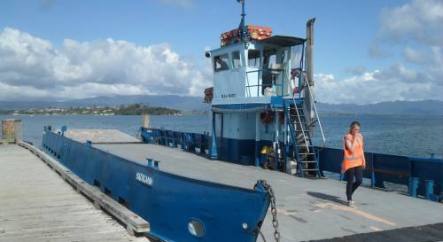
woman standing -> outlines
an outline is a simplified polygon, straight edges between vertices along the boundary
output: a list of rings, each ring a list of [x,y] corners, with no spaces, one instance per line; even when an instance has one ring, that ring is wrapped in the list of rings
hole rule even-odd
[[[342,173],[344,173],[346,177],[347,182],[346,189],[347,202],[349,206],[353,205],[352,195],[355,191],[362,183],[362,174],[366,164],[364,153],[364,142],[362,134],[360,132],[360,124],[357,120],[351,123],[349,132],[344,136],[344,157],[342,165]]]

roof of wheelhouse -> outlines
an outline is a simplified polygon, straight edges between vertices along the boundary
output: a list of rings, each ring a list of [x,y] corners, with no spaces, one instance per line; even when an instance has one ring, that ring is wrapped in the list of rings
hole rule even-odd
[[[275,35],[268,38],[262,40],[256,41],[259,43],[269,44],[286,47],[298,45],[302,44],[307,40],[302,38],[290,36]]]

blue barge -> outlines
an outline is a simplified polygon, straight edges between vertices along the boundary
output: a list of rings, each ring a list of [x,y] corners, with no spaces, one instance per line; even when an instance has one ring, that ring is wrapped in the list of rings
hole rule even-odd
[[[149,235],[164,241],[256,241],[259,232],[270,202],[269,188],[265,181],[257,181],[256,185],[252,184],[250,189],[225,185],[181,176],[163,171],[159,169],[158,161],[150,159],[138,162],[114,155],[95,147],[91,140],[84,142],[65,136],[64,132],[54,133],[50,127],[45,127],[42,142],[43,149],[57,159],[65,166],[85,181],[99,188],[105,193],[129,208],[134,212],[150,222],[151,231]],[[123,142],[105,142],[109,144],[118,144]],[[107,137],[98,137],[102,139]]]
[[[408,233],[414,230],[417,237],[424,236],[421,226],[443,228],[443,207],[440,203],[428,201],[424,199],[414,199],[396,192],[387,192],[380,189],[361,188],[355,195],[356,207],[350,208],[342,203],[344,195],[344,184],[334,179],[308,179],[259,167],[209,159],[199,152],[208,153],[207,149],[195,147],[196,153],[183,151],[187,146],[170,136],[168,146],[155,144],[112,139],[103,131],[88,130],[83,132],[76,130],[55,132],[46,127],[43,136],[43,149],[88,183],[96,186],[106,194],[127,207],[149,222],[152,228],[148,236],[165,241],[262,241],[261,234],[270,242],[277,231],[279,239],[274,241],[302,241],[358,235],[364,233],[382,233],[386,238],[378,241],[392,241],[392,232],[396,229],[405,229]],[[433,235],[443,239],[443,229]],[[85,138],[78,138],[85,133],[92,134]],[[279,226],[274,227],[274,219]],[[374,234],[372,238],[381,238]],[[272,186],[272,191],[266,184]]]
[[[443,198],[443,159],[431,158],[424,158],[403,156],[366,152],[367,169],[364,172],[364,177],[369,179],[373,188],[385,188],[385,182],[407,186],[409,195],[416,197],[419,196],[435,201],[441,201]],[[182,150],[198,154],[209,157],[211,136],[207,134],[184,132],[154,128],[148,128],[142,127],[140,133],[143,142],[154,144],[158,144],[171,147],[181,147]],[[343,150],[339,149],[315,146],[314,148],[318,158],[320,173],[330,172],[336,174],[337,178],[343,178],[340,176],[341,164],[343,157]],[[219,159],[237,164],[256,166],[255,159],[255,153],[253,149],[249,149],[249,153],[245,153],[247,158],[239,159],[240,156],[237,150],[228,150],[222,147],[217,153],[221,154]],[[223,144],[227,141],[219,141]],[[285,172],[281,168],[279,171]]]
[[[323,239],[404,228],[408,231],[415,227],[438,224],[438,228],[443,227],[443,207],[439,204],[371,189],[355,196],[366,202],[357,202],[358,208],[344,207],[339,196],[345,191],[338,182],[325,179],[304,179],[299,177],[322,178],[325,171],[338,173],[342,157],[342,150],[314,146],[312,140],[315,128],[319,130],[324,143],[325,139],[315,103],[313,70],[314,18],[306,22],[306,38],[279,35],[273,36],[270,28],[245,24],[244,1],[240,1],[243,7],[242,18],[239,28],[222,34],[220,48],[206,52],[206,57],[211,59],[214,74],[213,87],[205,90],[205,100],[210,106],[209,118],[211,125],[209,134],[198,134],[142,127],[140,131],[142,142],[127,142],[113,139],[99,132],[86,139],[79,138],[74,129],[70,134],[66,127],[57,132],[45,126],[42,142],[43,149],[88,183],[97,186],[106,194],[149,221],[151,228],[149,236],[165,241],[251,242],[266,237],[273,237],[275,241],[293,241]],[[442,197],[443,161],[438,159],[426,159],[365,153],[368,166],[364,176],[370,179],[372,187],[384,187],[385,182],[407,185],[411,196],[424,196],[431,200],[440,201]],[[182,150],[172,149],[165,146],[178,147]],[[385,241],[393,238],[390,233]],[[441,232],[435,235],[443,237]]]

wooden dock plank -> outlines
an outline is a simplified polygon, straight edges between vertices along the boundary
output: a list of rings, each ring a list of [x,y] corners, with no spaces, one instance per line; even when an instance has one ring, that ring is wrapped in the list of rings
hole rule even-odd
[[[103,193],[97,188],[88,184],[57,161],[45,153],[30,144],[23,142],[19,142],[19,145],[29,150],[37,156],[49,166],[54,169],[57,173],[78,191],[93,201],[95,206],[104,210],[109,213],[125,225],[128,232],[132,235],[144,234],[149,232],[149,223],[142,218]]]
[[[92,203],[83,196],[79,194],[56,173],[48,168],[41,160],[26,150],[16,145],[0,145],[0,241],[106,241],[150,241],[145,237],[134,237],[129,235],[119,223],[101,210],[95,208]]]

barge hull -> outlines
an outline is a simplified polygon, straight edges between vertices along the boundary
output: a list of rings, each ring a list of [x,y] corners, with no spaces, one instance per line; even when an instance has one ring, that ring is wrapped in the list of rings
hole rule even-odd
[[[269,203],[268,193],[264,191],[262,184],[255,181],[247,188],[235,187],[181,176],[165,172],[153,166],[148,166],[145,157],[143,162],[134,162],[123,157],[99,149],[89,143],[81,143],[46,129],[43,136],[43,148],[73,172],[90,184],[97,186],[108,195],[123,204],[143,218],[150,221],[150,235],[166,241],[256,241],[257,231],[264,219]],[[191,235],[191,230],[197,231],[198,236]],[[257,188],[254,190],[250,189],[257,183]],[[190,227],[191,221],[195,226]]]
[[[345,183],[334,179],[318,179],[314,180],[292,176],[284,173],[263,169],[259,167],[242,165],[216,160],[210,160],[202,156],[187,152],[183,152],[181,149],[152,144],[93,144],[94,147],[115,155],[124,157],[135,162],[143,163],[146,156],[160,161],[160,168],[167,172],[197,179],[246,188],[255,181],[261,179],[266,179],[273,188],[276,195],[279,225],[282,241],[304,241],[325,239],[404,228],[434,224],[443,222],[443,204],[422,199],[412,198],[403,194],[365,187],[359,188],[354,196],[356,207],[349,207],[344,204],[345,198]],[[272,218],[269,210],[261,230],[268,239],[273,237]],[[443,241],[443,234],[438,235]],[[396,241],[395,237],[390,241]]]

